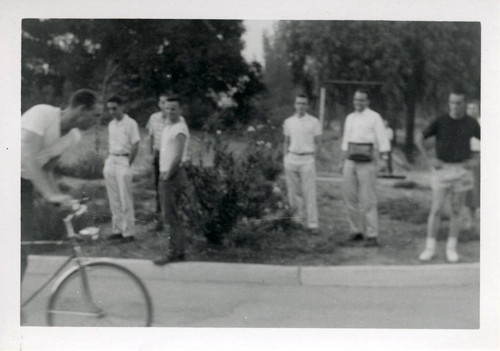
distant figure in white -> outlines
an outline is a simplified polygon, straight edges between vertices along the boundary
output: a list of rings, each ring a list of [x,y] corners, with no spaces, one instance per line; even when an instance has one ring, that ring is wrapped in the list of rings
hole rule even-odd
[[[137,154],[140,140],[140,136],[138,126],[136,121],[123,112],[123,101],[118,97],[112,97],[107,102],[106,107],[112,119],[108,126],[109,155],[106,160],[103,172],[112,216],[112,233],[107,239],[122,242],[127,242],[134,241],[135,237],[135,215],[132,190],[132,175],[131,166]]]
[[[289,204],[295,212],[295,220],[301,224],[305,224],[312,234],[317,234],[319,231],[319,226],[316,193],[316,178],[315,159],[320,152],[322,128],[318,119],[307,113],[308,103],[308,98],[304,95],[298,95],[295,99],[295,114],[285,120],[283,128],[284,136],[284,165]]]

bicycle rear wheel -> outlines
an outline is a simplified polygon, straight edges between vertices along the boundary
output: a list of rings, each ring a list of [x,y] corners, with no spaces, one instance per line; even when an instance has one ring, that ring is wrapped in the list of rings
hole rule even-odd
[[[139,278],[127,268],[111,262],[98,262],[87,263],[79,267],[75,267],[65,275],[55,287],[50,297],[47,312],[47,321],[50,326],[55,326],[128,327],[146,327],[151,326],[153,317],[152,304],[150,296],[145,286]]]

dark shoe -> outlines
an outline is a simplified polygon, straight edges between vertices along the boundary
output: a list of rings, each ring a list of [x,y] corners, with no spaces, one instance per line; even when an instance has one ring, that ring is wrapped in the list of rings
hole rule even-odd
[[[309,228],[308,230],[310,234],[315,235],[319,235],[321,233],[319,228]]]
[[[364,240],[364,235],[361,233],[354,233],[349,236],[349,241],[360,241]]]
[[[129,236],[127,237],[123,237],[123,239],[119,242],[123,243],[127,243],[134,242],[135,240],[135,236]]]
[[[127,243],[135,241],[135,237],[133,236],[124,237],[121,233],[117,233],[119,234],[113,234],[109,236],[108,236],[107,240],[112,241],[114,241],[122,243]]]
[[[124,238],[122,234],[120,233],[117,233],[110,235],[105,239],[112,241],[122,240]]]
[[[365,247],[378,247],[379,245],[377,238],[368,238],[365,244]]]
[[[154,259],[153,258],[153,263],[156,265],[162,266],[168,263],[170,263],[182,261],[185,259],[185,255],[183,254],[178,254],[176,255],[162,255]]]
[[[154,259],[153,258],[153,263],[156,265],[162,266],[170,262],[169,257],[168,255],[162,255],[158,257]]]

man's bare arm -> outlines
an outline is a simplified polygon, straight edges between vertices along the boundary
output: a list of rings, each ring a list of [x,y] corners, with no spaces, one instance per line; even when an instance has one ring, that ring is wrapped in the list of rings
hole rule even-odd
[[[290,136],[286,136],[285,134],[284,138],[283,149],[283,156],[287,156],[286,155],[288,152],[290,144]]]
[[[34,186],[42,195],[46,200],[54,202],[59,202],[65,200],[68,196],[62,193],[51,175],[50,171],[44,170],[44,157],[39,157],[43,149],[43,138],[39,135],[30,131],[22,130],[24,142],[22,152],[30,179]]]
[[[139,144],[139,142],[137,142],[132,145],[129,157],[129,164],[131,165],[134,161],[138,152]]]
[[[318,158],[321,151],[322,143],[322,139],[321,135],[319,135],[314,137],[315,147],[315,155],[314,155],[316,159]]]

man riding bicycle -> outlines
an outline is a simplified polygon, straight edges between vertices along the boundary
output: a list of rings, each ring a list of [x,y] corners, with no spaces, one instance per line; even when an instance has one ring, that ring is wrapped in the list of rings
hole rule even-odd
[[[100,115],[96,94],[92,90],[83,89],[75,92],[71,95],[68,108],[62,109],[48,105],[42,104],[34,106],[23,114],[21,120],[21,240],[29,239],[36,230],[34,222],[34,193],[35,189],[42,195],[44,199],[52,203],[61,205],[61,209],[70,209],[74,202],[71,196],[62,193],[55,181],[52,173],[51,167],[62,153],[70,147],[80,141],[81,135],[80,130],[85,130],[94,125]],[[27,266],[27,253],[21,248],[21,280],[23,279]]]

